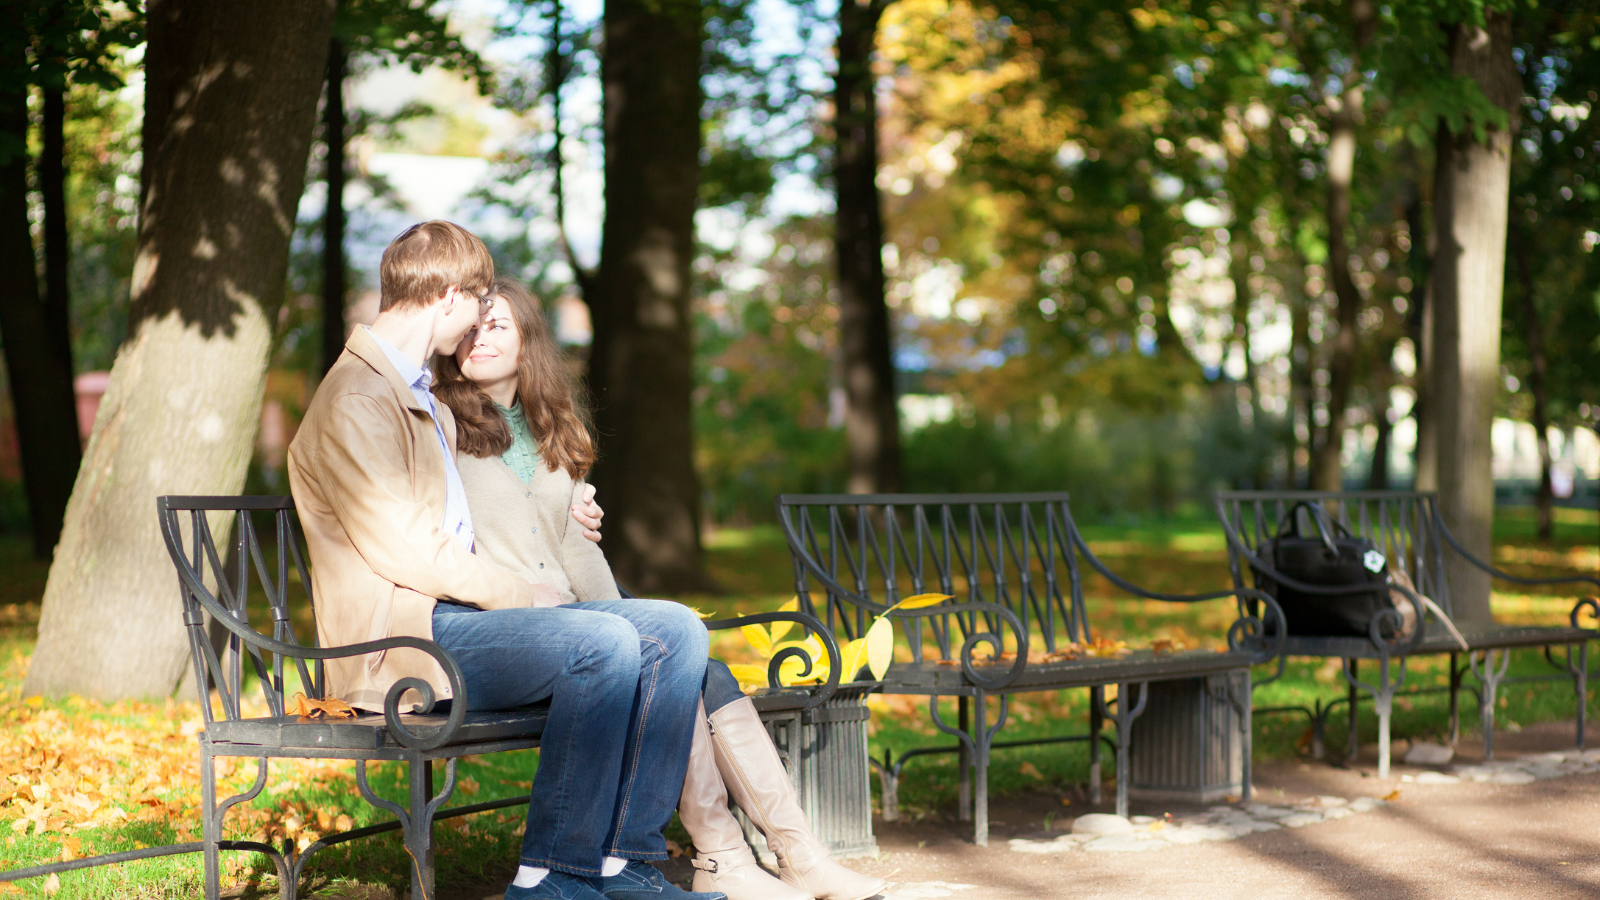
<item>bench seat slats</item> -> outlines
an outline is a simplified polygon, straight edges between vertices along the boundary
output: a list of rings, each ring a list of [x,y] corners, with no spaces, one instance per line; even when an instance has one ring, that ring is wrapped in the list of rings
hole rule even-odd
[[[1476,651],[1580,644],[1595,637],[1593,632],[1580,628],[1557,626],[1532,626],[1490,625],[1478,627],[1463,627],[1457,626],[1471,651]],[[1332,657],[1362,659],[1380,659],[1382,654],[1369,638],[1357,637],[1310,637],[1290,635],[1285,641],[1285,656]],[[1441,625],[1431,622],[1425,636],[1415,649],[1403,647],[1391,653],[1391,659],[1412,655],[1432,655],[1464,651]]]
[[[216,721],[207,726],[207,735],[213,742],[281,749],[316,748],[330,749],[373,750],[402,747],[390,734],[383,716],[369,714],[343,720],[307,719],[297,716],[269,717]],[[519,710],[476,712],[468,713],[452,744],[464,744],[515,738],[536,738],[541,735],[547,718],[547,709],[542,707]],[[412,730],[444,726],[445,715],[405,715],[402,720]]]
[[[1006,690],[1050,690],[1100,686],[1119,683],[1195,677],[1249,668],[1250,653],[1191,650],[1157,654],[1145,648],[1120,657],[1083,658],[1045,663],[1030,663]],[[914,689],[955,694],[971,687],[958,664],[925,661],[920,663],[894,663],[884,679],[898,691]],[[987,665],[975,667],[982,676],[999,677],[1009,665]]]

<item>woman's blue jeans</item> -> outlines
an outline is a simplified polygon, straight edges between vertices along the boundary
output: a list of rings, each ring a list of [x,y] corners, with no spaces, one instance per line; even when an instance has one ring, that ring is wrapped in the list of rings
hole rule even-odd
[[[434,639],[461,665],[470,710],[505,709],[550,701],[521,854],[521,863],[589,877],[599,876],[604,856],[643,860],[667,859],[663,829],[669,821],[681,793],[708,654],[708,637],[704,625],[689,608],[667,601],[623,599],[554,607],[486,611],[440,602],[433,616]]]

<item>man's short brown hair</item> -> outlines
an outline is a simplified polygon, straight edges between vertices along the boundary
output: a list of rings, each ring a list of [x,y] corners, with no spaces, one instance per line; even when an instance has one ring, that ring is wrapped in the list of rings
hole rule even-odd
[[[380,310],[423,307],[440,297],[452,286],[461,286],[482,295],[488,292],[495,276],[494,264],[486,247],[476,235],[453,223],[440,219],[413,225],[392,241],[382,256],[380,272]]]

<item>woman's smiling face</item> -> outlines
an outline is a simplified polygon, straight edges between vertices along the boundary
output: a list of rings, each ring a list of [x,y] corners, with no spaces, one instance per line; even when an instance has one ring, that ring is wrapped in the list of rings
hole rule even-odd
[[[518,358],[521,340],[507,300],[495,295],[489,311],[475,328],[468,332],[456,351],[456,360],[464,376],[478,385],[495,401],[509,407],[516,398]]]

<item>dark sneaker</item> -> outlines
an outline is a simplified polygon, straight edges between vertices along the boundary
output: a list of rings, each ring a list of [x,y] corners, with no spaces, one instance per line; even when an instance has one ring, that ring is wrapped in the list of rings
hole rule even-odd
[[[530,888],[523,888],[509,885],[504,896],[504,900],[604,900],[604,895],[594,889],[592,879],[552,870],[538,884]]]
[[[719,892],[696,892],[686,891],[670,883],[659,870],[643,861],[631,860],[619,875],[600,878],[600,892],[609,900],[726,900],[726,895]],[[506,900],[515,900],[508,894]]]

